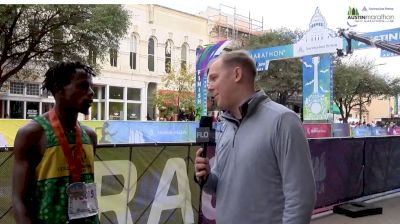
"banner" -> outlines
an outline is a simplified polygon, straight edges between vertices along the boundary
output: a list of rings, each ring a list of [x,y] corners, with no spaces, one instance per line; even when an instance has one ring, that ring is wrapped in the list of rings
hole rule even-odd
[[[304,123],[303,126],[307,138],[327,138],[331,137],[331,124],[327,123],[323,124],[313,123]]]
[[[355,137],[365,137],[372,136],[371,128],[367,127],[352,127],[352,136]]]
[[[223,50],[225,48],[231,43],[227,40],[223,40],[214,45],[209,46],[204,49],[198,49],[196,52],[197,59],[196,60],[196,81],[195,86],[196,108],[196,118],[198,121],[201,116],[206,116],[207,114],[207,67],[209,62],[220,54]]]
[[[332,111],[331,106],[331,100],[332,94],[331,90],[332,76],[332,60],[331,55],[327,54],[323,55],[307,56],[302,58],[303,70],[303,120],[328,120],[328,113]]]
[[[396,137],[397,138],[374,138],[366,139],[365,154],[365,194],[367,195],[382,192],[399,188],[400,182],[400,147],[400,138]]]
[[[99,142],[102,143],[172,143],[195,142],[195,131],[198,126],[198,122],[153,122],[123,121],[105,121],[101,131],[102,135]]]
[[[264,71],[268,70],[269,61],[272,60],[289,58],[293,58],[294,57],[293,52],[293,45],[282,45],[284,46],[279,46],[266,48],[251,50],[249,50],[249,53],[254,60],[255,60],[257,68],[257,71]]]
[[[350,135],[350,128],[349,124],[345,123],[333,123],[332,126],[332,137],[349,137]]]
[[[315,208],[319,208],[358,197],[362,196],[363,184],[362,176],[363,168],[363,154],[364,140],[360,139],[313,139],[309,141],[316,185],[317,197]]]

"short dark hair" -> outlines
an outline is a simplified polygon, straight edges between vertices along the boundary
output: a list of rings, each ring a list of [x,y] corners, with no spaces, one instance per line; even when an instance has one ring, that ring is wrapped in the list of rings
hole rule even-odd
[[[246,70],[255,77],[257,74],[256,64],[253,58],[244,50],[236,50],[234,51],[226,52],[222,54],[221,55],[222,62],[226,65],[233,67],[236,66],[240,66]]]
[[[50,67],[46,73],[45,74],[45,78],[42,84],[42,90],[46,90],[51,92],[54,97],[54,90],[57,86],[59,88],[69,84],[71,80],[73,74],[75,74],[77,69],[81,69],[86,70],[84,71],[92,76],[96,76],[96,75],[91,67],[83,64],[80,62],[60,62]]]

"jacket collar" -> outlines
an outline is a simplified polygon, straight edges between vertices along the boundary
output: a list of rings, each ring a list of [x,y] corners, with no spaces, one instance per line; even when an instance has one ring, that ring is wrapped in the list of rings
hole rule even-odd
[[[270,100],[268,96],[266,95],[264,91],[260,90],[259,90],[243,103],[239,108],[242,118],[243,119],[239,120],[232,116],[232,114],[228,112],[229,111],[223,113],[222,116],[224,118],[235,121],[236,123],[240,123],[246,116],[251,116],[258,107],[259,104],[263,101],[267,99],[268,101]]]

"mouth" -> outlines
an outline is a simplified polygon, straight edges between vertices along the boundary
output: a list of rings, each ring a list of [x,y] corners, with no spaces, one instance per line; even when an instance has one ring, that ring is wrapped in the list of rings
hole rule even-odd
[[[91,107],[93,103],[93,100],[89,100],[85,102],[85,104],[87,107]]]

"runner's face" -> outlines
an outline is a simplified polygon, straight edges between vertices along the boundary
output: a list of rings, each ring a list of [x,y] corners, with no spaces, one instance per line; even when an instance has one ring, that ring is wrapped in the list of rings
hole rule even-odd
[[[62,97],[62,102],[65,108],[68,108],[81,113],[88,115],[89,113],[89,109],[93,102],[93,97],[94,93],[92,89],[93,88],[93,84],[91,75],[87,73],[84,69],[77,69],[75,74],[72,77],[70,83],[63,88]]]

